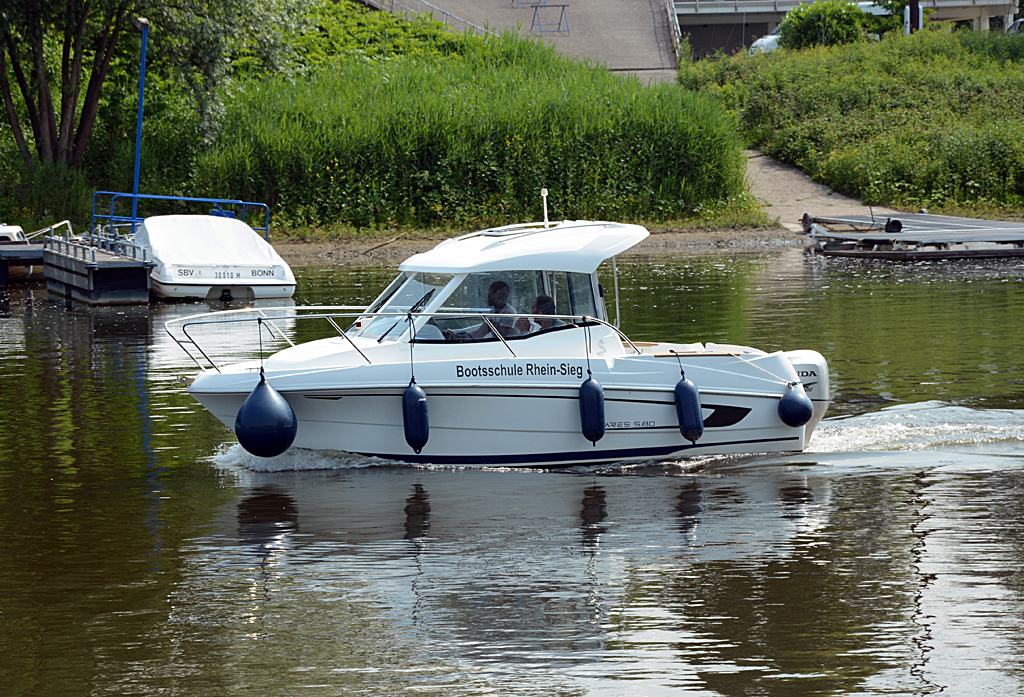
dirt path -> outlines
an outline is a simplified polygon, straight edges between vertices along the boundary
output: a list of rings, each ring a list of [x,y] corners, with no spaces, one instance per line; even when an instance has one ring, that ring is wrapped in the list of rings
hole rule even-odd
[[[747,176],[751,193],[761,204],[766,213],[784,227],[795,232],[802,231],[800,222],[805,212],[819,217],[850,215],[871,215],[871,209],[859,201],[834,192],[830,187],[814,182],[805,174],[794,167],[783,164],[755,151],[748,151]],[[875,207],[875,215],[897,213],[894,209]]]
[[[657,230],[643,243],[632,250],[633,254],[652,255],[723,252],[757,248],[804,246],[807,240],[801,233],[800,221],[804,213],[820,216],[870,213],[870,209],[858,201],[836,193],[826,186],[816,183],[794,167],[782,164],[755,151],[748,151],[747,179],[750,190],[768,215],[778,223],[779,227],[687,231]],[[435,246],[443,237],[410,240],[396,235],[396,239],[381,238],[310,243],[284,241],[273,244],[290,265],[344,264],[351,265],[394,263]],[[895,213],[892,209],[874,208],[875,215]]]

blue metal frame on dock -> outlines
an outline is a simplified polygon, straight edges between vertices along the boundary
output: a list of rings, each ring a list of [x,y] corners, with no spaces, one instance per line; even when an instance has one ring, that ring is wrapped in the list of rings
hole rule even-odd
[[[270,217],[269,208],[266,204],[232,199],[202,198],[138,194],[119,192],[98,191],[93,194],[92,219],[90,229],[91,233],[95,233],[98,221],[105,221],[112,229],[118,225],[134,225],[145,220],[135,215],[115,215],[115,206],[118,200],[131,200],[135,211],[138,200],[153,200],[211,204],[215,207],[208,212],[213,215],[222,215],[226,217],[237,217],[245,222],[248,210],[263,210],[264,226],[252,226],[254,230],[263,231],[265,239],[269,241],[269,233]],[[110,213],[106,214],[97,212],[97,199],[102,196],[110,196]],[[241,207],[240,216],[235,212],[237,206]]]

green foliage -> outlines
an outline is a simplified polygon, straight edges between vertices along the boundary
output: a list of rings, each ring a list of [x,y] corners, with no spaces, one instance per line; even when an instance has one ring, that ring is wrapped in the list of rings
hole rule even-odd
[[[453,33],[442,23],[423,18],[411,21],[342,1],[312,0],[305,16],[293,14],[307,0],[279,0],[266,4],[283,19],[275,29],[258,28],[232,8],[250,7],[254,0],[219,0],[215,8],[199,15],[197,0],[184,0],[151,16],[140,190],[147,193],[234,197],[269,202],[281,223],[365,228],[396,225],[448,227],[521,221],[539,216],[539,188],[548,187],[553,216],[659,220],[714,216],[716,212],[744,210],[743,163],[735,119],[707,99],[667,86],[653,87],[557,56],[549,46],[509,36],[484,38]],[[112,63],[93,137],[74,187],[130,191],[133,171],[139,36],[129,34]],[[59,176],[25,172],[6,156],[0,168],[0,216],[12,223],[45,216],[68,204],[76,221],[88,219],[89,201],[78,195],[66,196]],[[205,37],[209,45],[189,64],[186,49]],[[15,152],[7,134],[0,130],[0,155]]]
[[[319,0],[310,11],[306,25],[292,37],[291,44],[296,55],[295,67],[301,71],[315,70],[336,65],[356,56],[371,60],[385,59],[400,56],[437,57],[459,52],[466,41],[464,37],[452,33],[445,24],[425,16],[418,16],[408,20],[388,12],[377,12],[345,0],[336,3],[331,0]]]
[[[987,33],[925,31],[907,37],[892,35],[879,42],[774,54],[751,60],[743,56],[707,62],[682,71],[680,83],[716,97],[737,113],[747,141],[783,161],[794,164],[819,181],[872,204],[935,210],[1024,208],[1024,38]]]
[[[15,159],[0,166],[0,223],[19,224],[27,231],[39,229],[70,218],[75,224],[75,230],[80,229],[80,222],[89,220],[83,213],[90,210],[93,189],[81,171],[70,169],[66,165],[40,164],[28,170],[17,167]],[[7,160],[5,151],[0,148],[0,156]]]
[[[4,51],[0,82],[11,95],[11,111],[5,110],[0,126],[0,152],[5,158],[0,170],[0,217],[31,225],[51,211],[65,210],[80,197],[68,194],[61,182],[68,177],[97,189],[130,189],[133,176],[141,32],[133,28],[133,19],[145,15],[151,23],[147,51],[147,79],[142,164],[142,189],[154,193],[178,192],[191,177],[195,156],[215,138],[223,100],[232,93],[232,55],[246,50],[263,71],[278,66],[290,55],[283,40],[297,29],[310,0],[103,0],[91,3],[17,0],[0,10],[0,51]],[[87,217],[90,205],[74,209],[77,221]],[[26,76],[24,87],[15,76],[15,62]]]
[[[680,217],[742,195],[743,167],[735,121],[708,100],[668,86],[645,88],[636,80],[619,78],[600,68],[573,63],[542,44],[507,36],[488,40],[464,37],[458,54],[427,60],[417,55],[374,61],[351,58],[298,83],[281,78],[249,83],[231,107],[220,142],[200,159],[196,184],[202,191],[270,202],[286,222],[319,225],[340,221],[356,227],[484,225],[537,218],[540,188],[548,188],[554,217],[659,218]]]
[[[867,21],[867,15],[857,7],[856,3],[845,0],[819,0],[810,4],[800,4],[788,12],[780,26],[781,30],[780,44],[785,48],[794,49],[801,49],[817,46],[833,46],[865,41],[865,25]]]

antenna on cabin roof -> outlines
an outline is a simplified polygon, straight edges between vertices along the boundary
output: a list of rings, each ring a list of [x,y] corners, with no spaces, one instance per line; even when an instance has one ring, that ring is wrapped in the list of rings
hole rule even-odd
[[[547,202],[548,190],[545,188],[541,188],[541,194],[543,199],[544,221],[544,227],[547,228],[548,226],[548,213]]]

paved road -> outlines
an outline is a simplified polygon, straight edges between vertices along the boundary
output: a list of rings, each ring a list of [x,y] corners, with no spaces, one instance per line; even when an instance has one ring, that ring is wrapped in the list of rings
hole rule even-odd
[[[429,0],[431,4],[469,23],[498,32],[506,30],[541,39],[554,46],[563,55],[588,59],[613,71],[636,75],[647,82],[670,82],[675,79],[676,63],[666,2],[662,0],[550,0],[550,5],[518,4],[513,0]],[[543,24],[543,34],[533,25],[537,19]],[[400,0],[411,7],[416,7],[416,0]],[[558,31],[563,8],[565,12],[562,30]]]

